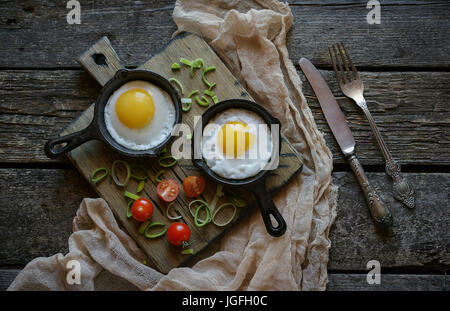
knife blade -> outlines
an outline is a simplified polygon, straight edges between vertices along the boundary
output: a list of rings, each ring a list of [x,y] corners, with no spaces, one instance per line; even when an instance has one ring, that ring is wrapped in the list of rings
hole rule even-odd
[[[305,58],[301,58],[299,62],[301,68],[312,87],[317,97],[327,122],[340,148],[345,155],[351,154],[355,148],[355,141],[346,120],[331,91],[320,73],[312,63]]]
[[[307,78],[318,100],[328,124],[340,148],[348,160],[358,182],[365,196],[369,209],[371,215],[376,225],[382,229],[386,229],[392,226],[393,222],[392,215],[389,209],[385,206],[376,192],[370,185],[362,166],[357,158],[355,154],[355,141],[344,115],[336,101],[334,96],[320,73],[312,63],[304,57],[299,60],[299,65]]]

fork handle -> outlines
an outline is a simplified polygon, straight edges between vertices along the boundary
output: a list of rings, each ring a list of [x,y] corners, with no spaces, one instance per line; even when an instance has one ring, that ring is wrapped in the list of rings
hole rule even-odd
[[[382,137],[370,112],[367,107],[365,100],[361,100],[358,104],[362,109],[368,120],[371,128],[379,145],[386,162],[385,166],[385,170],[388,175],[393,179],[393,191],[395,199],[405,204],[409,208],[415,208],[415,193],[414,189],[410,183],[405,179],[401,173],[401,168],[399,164],[393,159]]]
[[[353,153],[348,156],[348,161],[363,192],[369,208],[370,213],[374,221],[376,226],[382,229],[386,229],[392,226],[393,222],[392,215],[390,211],[382,201],[378,195],[375,191],[370,185],[367,177],[364,171],[362,166],[354,153]]]

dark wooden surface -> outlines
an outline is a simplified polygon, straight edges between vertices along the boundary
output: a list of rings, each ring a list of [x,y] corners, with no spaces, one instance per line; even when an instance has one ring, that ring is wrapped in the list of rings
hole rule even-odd
[[[290,1],[295,23],[286,40],[294,64],[302,56],[311,59],[322,71],[347,118],[356,140],[358,156],[368,172],[369,178],[392,209],[395,219],[394,231],[386,236],[376,232],[369,218],[363,197],[330,132],[308,83],[304,83],[304,91],[317,123],[333,153],[335,161],[334,181],[340,188],[338,216],[330,234],[332,242],[329,266],[329,290],[436,290],[449,289],[444,276],[450,265],[450,212],[449,207],[450,163],[450,92],[449,23],[450,1],[382,1],[382,25],[367,25],[367,1],[312,0],[308,1]],[[21,267],[35,257],[67,252],[67,239],[71,232],[71,221],[82,198],[95,196],[94,192],[67,160],[48,160],[42,152],[44,142],[69,123],[93,102],[100,87],[75,61],[78,54],[103,35],[107,34],[126,66],[138,66],[168,41],[176,27],[171,18],[174,1],[93,1],[82,7],[82,25],[67,25],[65,18],[67,11],[64,1],[2,1],[0,14],[0,180],[0,288],[6,288]],[[326,48],[337,40],[345,42],[364,80],[369,107],[394,157],[402,162],[406,176],[416,184],[418,207],[413,211],[407,210],[391,198],[391,180],[384,174],[383,160],[367,123],[356,106],[342,95],[334,79]],[[373,259],[379,260],[382,267],[382,285],[368,285],[365,280],[366,262]]]

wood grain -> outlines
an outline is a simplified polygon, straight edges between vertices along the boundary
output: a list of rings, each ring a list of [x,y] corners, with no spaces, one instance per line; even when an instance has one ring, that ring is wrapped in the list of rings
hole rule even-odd
[[[338,205],[338,215],[330,233],[331,243],[329,269],[333,271],[366,271],[366,263],[373,259],[379,260],[383,268],[392,268],[407,267],[442,272],[450,269],[450,237],[448,229],[450,225],[450,210],[443,208],[448,200],[448,192],[442,190],[450,188],[450,174],[431,174],[409,173],[404,175],[415,183],[417,192],[417,208],[411,212],[390,196],[391,182],[384,173],[367,173],[368,178],[392,209],[394,216],[394,230],[391,236],[386,237],[377,233],[368,212],[365,200],[351,172],[341,172],[332,174],[335,184],[340,187]],[[0,169],[0,256],[0,267],[21,267],[37,256],[50,256],[58,252],[65,254],[68,250],[67,239],[72,231],[71,223],[78,207],[84,197],[98,197],[76,170],[47,169]],[[216,252],[216,242],[209,253],[207,249],[199,255],[201,259]]]
[[[381,284],[368,285],[366,278],[366,274],[349,274],[329,273],[328,276],[327,290],[330,291],[437,291],[448,290],[450,287],[450,278],[448,278],[444,275],[416,275],[382,274]],[[21,270],[17,269],[0,269],[0,291],[6,290]]]
[[[415,209],[410,210],[394,199],[391,193],[392,181],[385,173],[367,173],[370,182],[386,205],[390,206],[394,221],[392,230],[386,234],[377,231],[370,218],[366,203],[354,177],[350,173],[339,172],[333,174],[334,183],[340,187],[337,215],[335,226],[331,228],[332,244],[328,269],[333,270],[364,270],[368,261],[377,259],[381,264],[381,268],[394,267],[408,267],[417,266],[425,268],[434,267],[443,271],[449,267],[450,263],[450,210],[444,207],[449,200],[450,174],[433,174],[429,173],[405,174],[408,179],[416,188],[417,204]]]
[[[444,275],[433,275],[401,274],[388,274],[382,273],[381,278],[381,284],[367,284],[367,274],[353,274],[329,273],[328,276],[327,290],[330,291],[445,291],[450,289],[450,279]]]
[[[0,68],[57,68],[78,66],[74,58],[101,35],[107,35],[119,52],[120,57],[126,65],[139,65],[159,49],[163,42],[167,41],[176,29],[171,17],[175,0],[137,2],[129,0],[93,1],[82,6],[82,16],[81,25],[68,25],[66,21],[66,2],[46,0],[29,0],[25,1],[10,1],[0,11],[0,36],[3,40],[0,49]],[[290,1],[294,20],[292,30],[288,33],[287,45],[291,58],[295,61],[302,57],[310,58],[318,66],[330,66],[327,47],[336,42],[344,41],[349,49],[357,65],[374,68],[386,67],[449,68],[448,48],[450,41],[447,31],[449,27],[448,12],[450,5],[447,1],[391,0],[382,2],[381,25],[369,25],[365,19],[369,11],[366,7],[367,1],[326,0],[300,1]]]
[[[0,246],[0,262],[6,266],[22,266],[35,257],[42,256],[48,256],[59,252],[66,253],[68,249],[67,241],[72,231],[72,221],[83,197],[98,197],[89,185],[76,170],[34,169],[23,170],[19,169],[0,169],[0,191],[2,195],[0,199],[0,206],[2,211],[0,215],[0,231],[1,237]]]
[[[120,188],[111,183],[104,182],[97,185],[93,185],[98,194],[106,200],[117,218],[147,255],[153,264],[159,271],[166,273],[172,268],[180,265],[194,256],[202,249],[222,235],[231,224],[223,228],[212,224],[199,228],[195,224],[188,207],[190,200],[182,193],[174,203],[174,209],[179,212],[183,220],[191,230],[192,247],[197,252],[193,255],[180,255],[180,248],[174,247],[164,238],[149,240],[138,232],[140,224],[126,217],[126,211],[127,199],[123,196],[124,189],[135,193],[137,184],[132,182],[127,185],[127,189]],[[208,79],[217,83],[214,92],[220,100],[239,98],[251,99],[247,93],[229,71],[214,52],[198,35],[180,35],[173,40],[163,49],[139,68],[155,71],[167,78],[175,77],[182,82],[187,91],[199,89],[201,95],[205,88],[198,71],[193,78],[189,78],[189,69],[175,71],[171,70],[171,64],[178,61],[182,57],[189,59],[203,58],[206,66],[217,66],[216,70],[208,75]],[[111,167],[114,160],[125,160],[131,164],[140,164],[148,170],[151,182],[147,182],[143,192],[145,197],[150,198],[156,207],[152,217],[152,221],[170,224],[165,215],[166,206],[156,197],[156,182],[154,176],[163,168],[158,165],[156,159],[142,158],[138,159],[120,156],[116,153],[112,152],[101,142],[91,141],[77,148],[69,153],[69,158],[88,181],[92,172],[99,167]],[[80,57],[78,61],[102,84],[107,82],[121,66],[116,54],[108,39],[105,37],[99,40],[84,53]],[[300,171],[302,163],[296,152],[287,141],[283,139],[281,149],[279,167],[268,175],[266,182],[267,191],[275,192],[288,182]],[[195,168],[190,160],[180,160],[175,167],[168,169],[164,176],[182,183],[185,177],[192,175],[201,175],[200,171]],[[89,125],[93,117],[94,105],[92,105],[64,130],[63,135],[83,129]],[[191,110],[183,115],[183,123],[188,125],[192,131],[195,116],[200,116],[207,109],[193,102]],[[247,202],[248,207],[239,210],[233,224],[249,214],[256,204],[253,198],[247,194],[243,195]],[[205,191],[200,198],[208,202],[212,202],[218,184],[208,182]],[[217,218],[218,223],[222,223],[230,216],[225,209]],[[98,64],[93,61],[94,57],[102,57],[102,63]],[[218,204],[226,202],[222,199]]]
[[[402,164],[423,165],[450,165],[450,160],[450,107],[448,103],[450,99],[450,73],[444,72],[360,72],[364,81],[369,108],[394,158]],[[43,147],[47,139],[53,137],[90,105],[97,97],[100,87],[97,82],[84,71],[72,70],[42,71],[22,70],[0,71],[0,163],[53,163],[62,161],[48,159],[43,152]],[[346,117],[357,143],[357,154],[362,164],[383,165],[384,161],[367,121],[360,110],[353,102],[342,95],[333,72],[323,69],[322,74],[328,83]],[[303,74],[299,73],[304,82],[303,90],[316,122],[333,154],[335,164],[346,163],[328,126],[313,91],[305,80]]]
[[[176,29],[171,17],[174,0],[136,2],[132,0],[91,1],[88,5],[83,5],[82,25],[67,25],[65,2],[25,0],[8,2],[0,11],[0,115],[0,161],[4,168],[0,170],[0,190],[4,197],[0,199],[1,219],[0,246],[11,240],[0,256],[0,267],[22,266],[35,257],[67,252],[67,238],[70,233],[73,216],[82,198],[97,195],[75,170],[38,168],[71,167],[58,161],[47,159],[42,151],[45,141],[66,126],[95,100],[100,88],[97,82],[81,69],[74,59],[88,45],[103,35],[108,35],[125,65],[138,66],[162,46]],[[361,72],[370,94],[369,105],[392,153],[403,164],[422,165],[417,168],[426,173],[432,164],[434,170],[447,171],[449,162],[449,60],[448,11],[450,4],[444,1],[397,0],[382,1],[382,24],[369,26],[365,21],[367,1],[323,0],[301,1],[289,0],[294,17],[294,25],[288,34],[287,45],[292,60],[295,64],[299,57],[306,57],[322,68],[331,69],[326,48],[333,43],[344,40]],[[444,255],[449,256],[448,225],[441,220],[443,203],[447,201],[448,174],[411,174],[420,185],[417,190],[424,193],[421,204],[425,209],[409,224],[409,214],[399,216],[396,224],[408,229],[404,235],[400,232],[386,246],[378,241],[373,232],[364,228],[371,225],[363,213],[366,208],[351,173],[336,173],[345,175],[335,182],[342,187],[337,221],[331,232],[332,243],[330,266],[339,271],[363,271],[366,258],[379,258],[388,265],[421,271],[448,269]],[[349,122],[358,145],[358,154],[363,164],[382,165],[382,159],[366,122],[355,105],[341,96],[332,72],[322,70]],[[344,163],[309,85],[305,82],[304,91],[317,123],[333,153],[335,164]],[[368,289],[364,274],[337,274],[331,271],[329,289]],[[392,287],[390,282],[383,282],[382,288],[407,289],[412,288],[427,289],[437,288],[440,276],[421,276],[418,280],[408,274],[407,280]],[[368,173],[369,178],[386,193],[390,194],[390,182],[380,174]],[[428,231],[422,236],[414,233],[414,228],[420,228],[423,221]],[[17,218],[23,218],[26,222],[18,222],[18,227],[8,226]],[[8,279],[0,271],[0,287]],[[19,200],[17,193],[25,193],[26,201]],[[355,206],[362,206],[361,211],[353,213]],[[361,253],[367,254],[363,261],[358,258]],[[35,226],[35,219],[46,225]],[[54,205],[39,208],[50,201]],[[395,275],[397,281],[403,275]]]

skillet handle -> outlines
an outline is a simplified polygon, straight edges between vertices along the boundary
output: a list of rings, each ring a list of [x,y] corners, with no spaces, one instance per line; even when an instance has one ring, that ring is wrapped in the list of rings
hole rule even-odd
[[[84,143],[90,140],[98,138],[97,137],[96,133],[94,128],[91,123],[89,126],[82,130],[74,133],[48,140],[45,146],[45,154],[50,158],[56,158],[74,149]],[[60,148],[55,147],[60,144],[65,144],[63,143],[67,144]]]
[[[270,193],[266,190],[265,185],[265,178],[263,178],[262,181],[257,182],[252,190],[257,200],[264,223],[266,227],[267,232],[271,235],[275,237],[280,237],[285,233],[286,229],[286,223],[284,219],[276,207],[271,197]],[[272,223],[270,215],[274,218],[277,223],[276,228]]]

